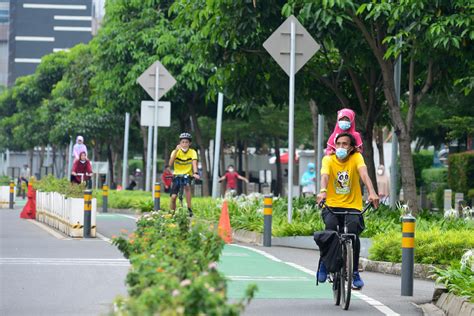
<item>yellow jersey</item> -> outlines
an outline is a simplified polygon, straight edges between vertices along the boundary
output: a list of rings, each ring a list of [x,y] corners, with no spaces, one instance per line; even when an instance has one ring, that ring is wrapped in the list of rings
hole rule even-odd
[[[325,174],[329,176],[327,191],[327,197],[326,202],[329,207],[360,209],[363,209],[363,202],[360,183],[359,168],[366,165],[362,156],[358,151],[350,156],[346,161],[342,162],[338,160],[335,154],[325,156],[322,161],[321,174]]]
[[[185,152],[184,153],[181,149],[177,152],[175,160],[173,165],[174,171],[174,175],[183,175],[187,174],[192,175],[193,173],[192,161],[194,160],[198,160],[197,154],[195,150],[190,148]],[[171,155],[173,156],[176,150],[176,148],[172,153]]]

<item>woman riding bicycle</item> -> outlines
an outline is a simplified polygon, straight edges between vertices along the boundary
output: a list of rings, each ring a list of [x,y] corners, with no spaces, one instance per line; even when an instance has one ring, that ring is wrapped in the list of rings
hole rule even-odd
[[[170,208],[174,211],[176,208],[176,201],[177,195],[183,185],[184,192],[185,192],[189,215],[193,217],[191,202],[191,188],[190,184],[191,176],[198,180],[199,178],[197,161],[198,159],[196,151],[190,147],[192,139],[191,134],[184,132],[179,135],[180,142],[173,151],[170,156],[169,165],[173,165],[174,172],[172,185],[170,195],[171,193],[171,204]]]
[[[349,133],[341,133],[335,137],[335,144],[336,148],[335,153],[325,156],[322,161],[321,176],[321,189],[317,197],[318,204],[325,199],[327,205],[334,211],[356,210],[361,211],[363,204],[362,194],[360,184],[360,178],[367,188],[369,193],[368,200],[372,202],[375,208],[378,207],[378,196],[368,175],[367,169],[363,157],[356,149],[356,139]],[[362,216],[354,215],[347,215],[348,232],[356,235],[356,239],[354,243],[353,262],[353,287],[359,289],[363,287],[364,283],[360,277],[358,270],[360,247],[360,241],[358,237],[365,227]],[[328,210],[323,209],[322,214],[326,230],[337,230],[337,226],[343,227],[343,216],[331,214]],[[318,275],[318,281],[322,283],[326,281],[327,277],[327,271],[325,266],[322,262]]]

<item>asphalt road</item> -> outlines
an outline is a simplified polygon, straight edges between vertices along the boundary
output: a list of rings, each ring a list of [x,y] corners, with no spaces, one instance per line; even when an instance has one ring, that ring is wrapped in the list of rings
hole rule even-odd
[[[97,228],[102,238],[89,240],[62,238],[56,238],[32,222],[19,219],[19,210],[0,210],[0,315],[102,315],[111,310],[113,299],[118,295],[126,295],[125,278],[129,265],[118,250],[106,240],[112,236],[135,230],[136,215],[110,213],[97,215]],[[226,246],[217,268],[229,278],[229,298],[234,301],[242,297],[246,286],[251,283],[256,283],[259,289],[254,300],[247,306],[244,315],[380,315],[423,315],[416,305],[430,301],[434,287],[433,282],[415,280],[414,297],[400,297],[400,277],[367,272],[361,274],[366,284],[363,290],[353,295],[349,311],[343,311],[339,306],[334,306],[330,287],[327,283],[316,287],[314,273],[317,267],[318,255],[317,251],[280,247],[262,247],[251,245],[235,244]]]

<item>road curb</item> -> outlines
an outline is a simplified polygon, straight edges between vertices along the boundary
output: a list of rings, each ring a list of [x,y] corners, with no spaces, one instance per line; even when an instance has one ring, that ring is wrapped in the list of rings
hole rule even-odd
[[[435,303],[435,305],[445,312],[449,316],[453,315],[466,316],[470,316],[474,315],[474,304],[469,302],[469,300],[467,297],[463,297],[457,296],[451,293],[442,293],[438,300]]]

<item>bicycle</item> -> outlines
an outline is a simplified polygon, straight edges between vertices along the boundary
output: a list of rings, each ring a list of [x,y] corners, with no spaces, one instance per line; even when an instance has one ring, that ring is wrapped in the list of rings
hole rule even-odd
[[[192,185],[194,181],[194,177],[190,175],[186,174],[184,175],[174,175],[174,177],[173,181],[175,181],[175,179],[177,179],[179,188],[178,194],[178,198],[180,202],[180,206],[183,207],[183,199],[184,187],[186,186],[190,186]]]
[[[344,219],[344,226],[341,234],[339,225],[336,232],[342,251],[342,265],[339,271],[330,273],[329,281],[333,283],[332,288],[335,305],[340,305],[345,311],[349,308],[351,296],[353,271],[353,249],[352,240],[356,238],[356,235],[352,233],[348,233],[347,220],[347,215],[358,215],[362,216],[372,205],[372,203],[367,204],[362,211],[353,211],[335,212],[327,205],[323,199],[319,205],[321,208],[325,208],[334,215],[343,215]]]

